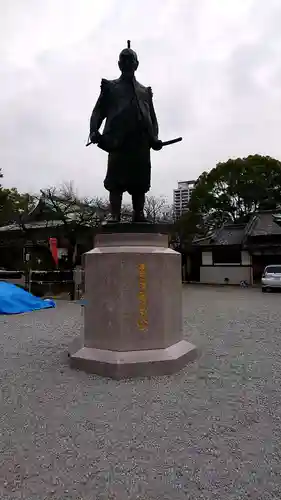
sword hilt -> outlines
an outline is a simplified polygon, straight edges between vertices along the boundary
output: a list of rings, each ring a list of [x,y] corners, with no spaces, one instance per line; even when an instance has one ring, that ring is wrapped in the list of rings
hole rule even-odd
[[[181,142],[182,141],[182,137],[180,137],[170,140],[162,142],[162,146],[165,146],[177,143],[177,142]]]

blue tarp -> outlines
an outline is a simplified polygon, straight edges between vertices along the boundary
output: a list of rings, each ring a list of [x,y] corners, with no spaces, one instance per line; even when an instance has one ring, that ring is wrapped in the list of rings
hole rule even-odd
[[[0,314],[16,314],[28,312],[55,307],[55,302],[52,300],[44,300],[37,297],[17,286],[0,280]]]

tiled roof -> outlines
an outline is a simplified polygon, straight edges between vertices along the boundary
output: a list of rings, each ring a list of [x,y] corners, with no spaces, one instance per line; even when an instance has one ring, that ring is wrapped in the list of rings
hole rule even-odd
[[[211,239],[210,237],[198,238],[194,237],[192,241],[193,246],[194,245],[198,245],[201,246],[210,245],[210,241]]]
[[[281,213],[277,213],[279,214],[274,214],[273,217],[274,222],[276,222],[278,226],[279,225],[280,227],[281,223]]]
[[[52,221],[48,220],[50,221],[36,221],[29,223],[25,223],[24,226],[26,229],[35,229],[40,228],[57,227],[63,225],[63,221],[57,220]],[[2,232],[11,231],[15,231],[22,230],[23,226],[22,226],[17,223],[14,223],[9,225],[3,226],[0,227],[0,231]]]
[[[237,245],[241,244],[243,239],[246,225],[244,223],[243,225],[227,224],[218,230],[214,237],[214,243],[218,245]]]
[[[80,204],[70,203],[66,200],[54,199],[56,204],[57,211],[53,205],[48,199],[41,197],[37,204],[29,213],[27,217],[23,218],[24,227],[16,222],[0,227],[0,232],[14,231],[18,231],[24,228],[28,229],[32,229],[62,226],[65,223],[77,223],[87,227],[91,227],[104,218],[106,210],[101,207],[92,207],[82,203]]]
[[[269,212],[261,212],[253,215],[253,216],[247,226],[246,233],[248,237],[264,236],[271,235],[281,235],[281,227],[273,219],[280,214]],[[281,214],[280,217],[281,219]]]
[[[237,245],[241,244],[243,239],[246,225],[245,224],[241,225],[235,224],[226,224],[212,234],[214,235],[204,238],[194,240],[194,244],[202,246],[211,245]]]

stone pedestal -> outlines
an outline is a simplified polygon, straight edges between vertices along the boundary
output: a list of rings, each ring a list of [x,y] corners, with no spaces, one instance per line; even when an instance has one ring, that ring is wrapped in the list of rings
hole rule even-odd
[[[170,374],[180,369],[196,357],[196,347],[182,338],[182,304],[181,255],[168,247],[168,236],[162,233],[153,225],[139,225],[121,224],[115,229],[106,227],[95,239],[95,248],[86,254],[85,269],[86,302],[84,310],[85,318],[84,336],[80,349],[70,354],[71,367],[89,372],[114,378]]]

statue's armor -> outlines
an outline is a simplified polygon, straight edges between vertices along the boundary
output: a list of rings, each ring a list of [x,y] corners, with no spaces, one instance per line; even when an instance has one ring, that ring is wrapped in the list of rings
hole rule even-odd
[[[152,92],[150,87],[145,87],[136,81],[133,89],[133,83],[124,81],[120,78],[112,81],[102,79],[101,90],[101,109],[96,113],[106,119],[104,130],[104,134],[109,142],[112,141],[115,146],[122,146],[126,140],[126,138],[131,136],[135,132],[139,133],[141,130],[145,130],[148,135],[152,138],[158,135],[158,130],[154,130],[150,114],[150,110],[152,102]],[[95,113],[95,109],[92,117],[94,120]]]
[[[127,191],[131,194],[137,192],[146,193],[150,188],[150,178],[151,172],[150,153],[151,141],[158,139],[158,125],[153,105],[151,88],[142,85],[136,81],[127,81],[121,77],[115,80],[101,80],[101,92],[91,117],[90,134],[97,132],[105,118],[106,120],[102,138],[109,150],[108,169],[104,184],[107,190],[123,192]]]

